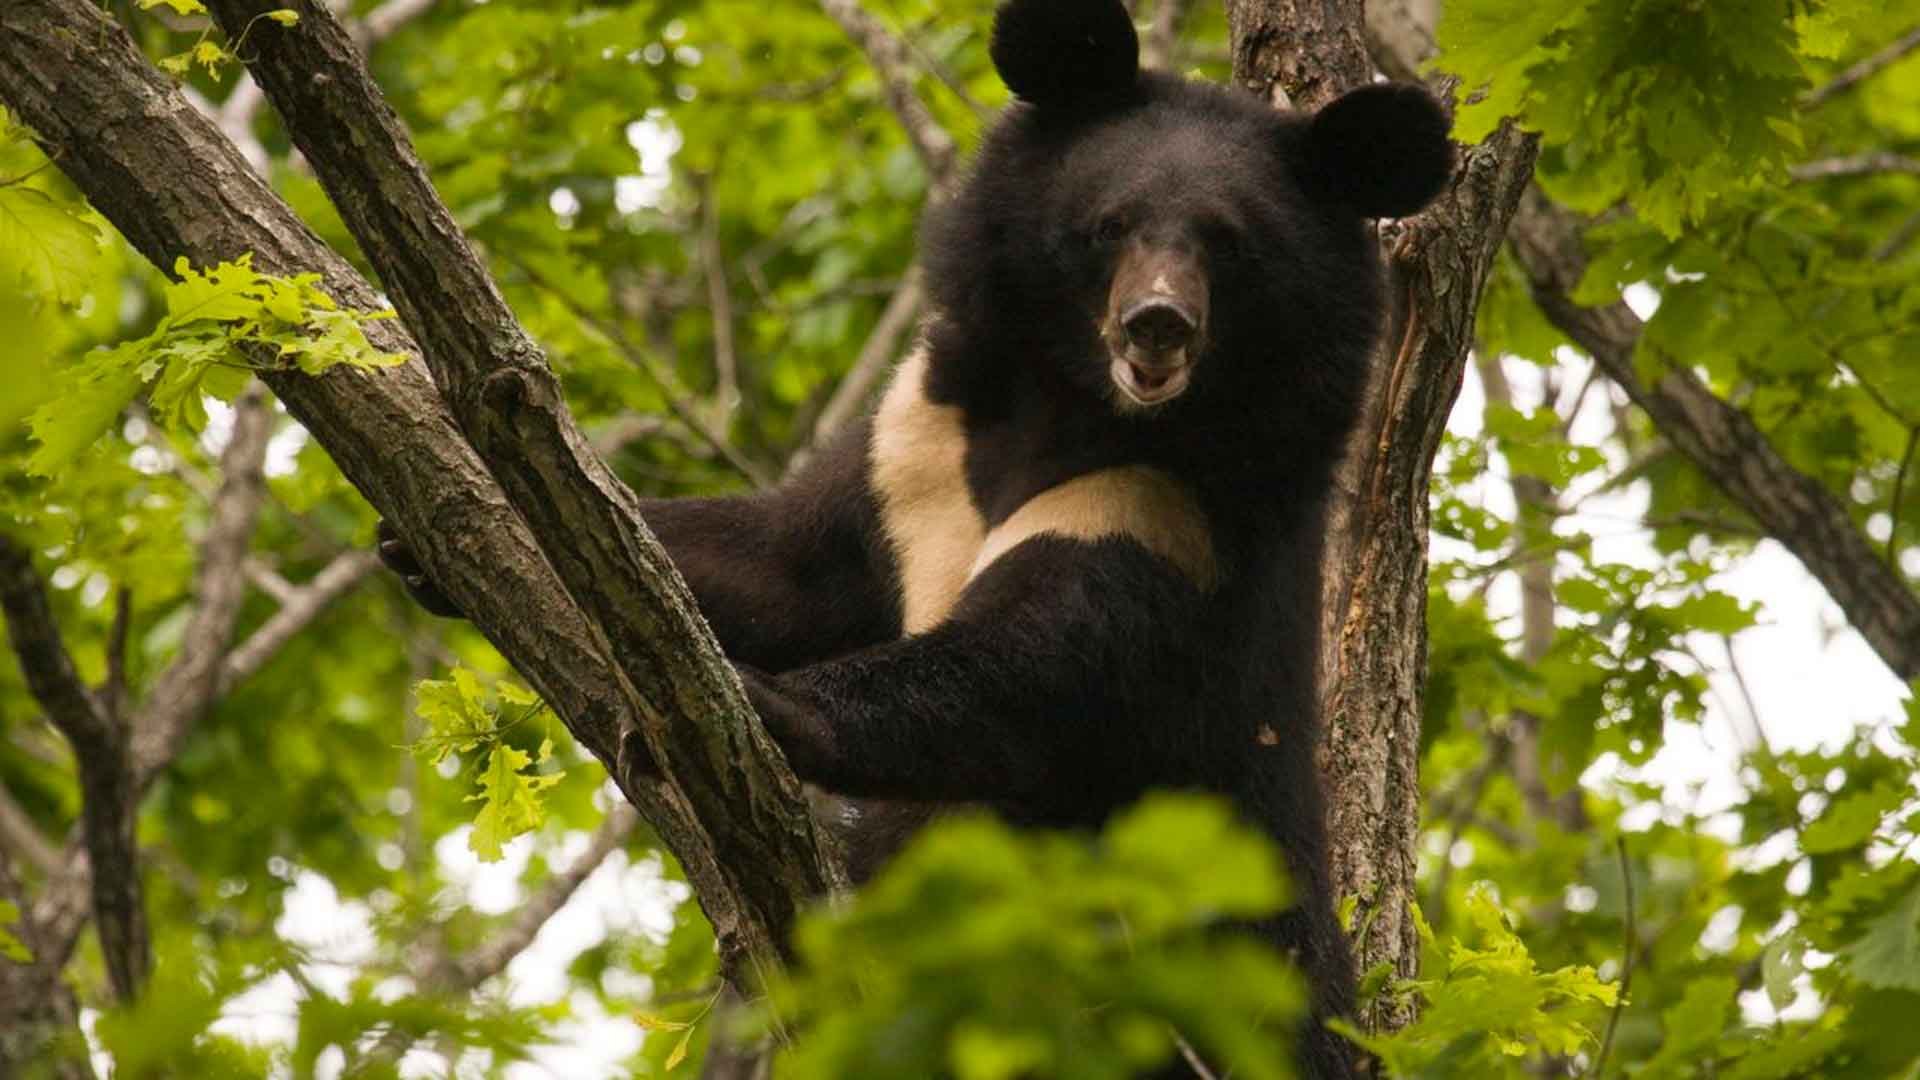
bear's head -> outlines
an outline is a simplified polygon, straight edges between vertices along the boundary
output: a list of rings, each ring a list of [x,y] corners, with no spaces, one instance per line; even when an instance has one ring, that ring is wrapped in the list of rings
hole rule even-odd
[[[1382,317],[1380,270],[1368,219],[1411,215],[1448,183],[1453,165],[1446,116],[1424,89],[1378,84],[1352,91],[1312,115],[1277,110],[1238,90],[1140,70],[1135,30],[1119,0],[1010,0],[997,12],[991,58],[1017,99],[987,136],[965,183],[929,212],[926,253],[939,321],[966,337],[975,352],[1046,365],[1128,422],[1177,415],[1196,400],[1269,401],[1280,393],[1338,419],[1352,409]]]

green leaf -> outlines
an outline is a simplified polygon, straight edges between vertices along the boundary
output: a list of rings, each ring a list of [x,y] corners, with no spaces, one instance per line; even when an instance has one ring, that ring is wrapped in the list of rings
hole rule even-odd
[[[49,477],[73,462],[115,424],[124,409],[138,393],[143,383],[132,362],[137,349],[129,344],[114,349],[97,351],[59,377],[60,390],[31,414],[27,423],[38,445],[25,464],[29,473]]]
[[[18,906],[11,901],[0,899],[0,958],[4,958],[15,963],[25,965],[33,962],[33,956],[22,941],[6,928],[21,923],[21,912]]]
[[[1801,833],[1801,848],[1809,854],[1826,854],[1860,847],[1870,840],[1885,816],[1905,802],[1909,794],[1905,787],[1888,781],[1866,790],[1843,794],[1834,800],[1819,817]]]
[[[483,862],[494,862],[502,858],[505,843],[539,826],[546,819],[541,792],[559,781],[562,774],[533,775],[521,771],[533,763],[529,755],[510,746],[498,744],[493,749],[480,780],[481,792],[468,798],[483,803],[469,836],[469,847]]]
[[[138,0],[139,7],[143,10],[149,10],[164,5],[180,16],[206,14],[207,10],[200,0]]]
[[[1916,885],[1887,911],[1869,923],[1865,934],[1840,952],[1853,979],[1863,985],[1892,990],[1920,991],[1920,885]]]
[[[455,668],[447,680],[422,680],[415,684],[416,712],[427,725],[427,732],[413,747],[413,751],[435,764],[453,752],[468,752],[492,741],[496,734],[496,719],[474,672],[465,668]]]
[[[297,24],[300,19],[299,13],[291,9],[282,8],[269,11],[265,13],[266,17],[283,26],[291,27]]]
[[[1804,938],[1796,932],[1788,932],[1769,944],[1762,954],[1762,971],[1763,985],[1770,1002],[1776,1010],[1784,1010],[1795,1000],[1797,993],[1794,983],[1805,970],[1804,960],[1806,945]]]
[[[78,302],[84,295],[101,242],[100,230],[41,191],[19,184],[0,186],[0,248],[18,260],[22,280],[29,298],[36,301],[50,298],[67,306]]]
[[[1735,978],[1717,976],[1698,980],[1688,985],[1680,1001],[1661,1013],[1664,1039],[1658,1052],[1648,1061],[1645,1076],[1692,1076],[1691,1068],[1703,1050],[1718,1041],[1734,1009],[1740,986]]]

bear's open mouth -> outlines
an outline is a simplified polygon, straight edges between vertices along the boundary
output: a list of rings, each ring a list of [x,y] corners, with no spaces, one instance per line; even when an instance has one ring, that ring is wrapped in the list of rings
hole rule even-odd
[[[1187,388],[1192,368],[1182,360],[1170,365],[1162,364],[1143,364],[1127,357],[1113,357],[1110,367],[1110,377],[1123,394],[1135,404],[1143,406],[1159,405],[1180,395]]]

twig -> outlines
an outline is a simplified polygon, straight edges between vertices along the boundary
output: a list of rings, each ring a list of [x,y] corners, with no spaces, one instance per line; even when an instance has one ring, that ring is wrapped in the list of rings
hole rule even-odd
[[[910,141],[928,171],[936,191],[943,188],[954,170],[956,151],[953,139],[937,122],[913,89],[913,74],[905,46],[856,0],[820,0],[821,6],[865,54],[877,73],[888,105],[902,125]]]
[[[1916,450],[1920,450],[1920,426],[1909,427],[1907,444],[1895,480],[1889,503],[1890,521],[1888,536],[1886,542],[1886,559],[1890,568],[1899,571],[1899,552],[1898,535],[1902,517],[1905,487],[1916,455]]]
[[[1617,994],[1601,1046],[1587,1075],[1591,1077],[1599,1077],[1610,1052],[1618,1022],[1626,1003],[1636,954],[1638,950],[1634,892],[1630,859],[1624,835],[1616,835],[1616,848],[1623,881],[1625,904],[1625,938],[1621,977]]]
[[[364,581],[379,564],[377,556],[369,550],[350,550],[335,557],[306,584],[294,587],[283,599],[280,609],[227,654],[221,666],[214,693],[216,697],[225,696],[236,685],[261,669],[285,643],[312,623],[329,605]],[[170,759],[178,744],[167,744],[159,748],[161,759],[137,762],[143,769],[157,767],[161,760]]]
[[[912,325],[924,297],[924,283],[921,269],[917,262],[909,268],[863,344],[854,363],[840,382],[815,421],[811,442],[817,447],[861,411],[898,351],[898,340]]]
[[[1732,635],[1722,634],[1721,639],[1728,662],[1728,670],[1732,675],[1742,699],[1755,742],[1754,752],[1764,755],[1770,755],[1770,744],[1755,696],[1735,653]]]
[[[712,326],[715,376],[714,403],[720,416],[727,417],[737,408],[740,398],[732,300],[726,273],[719,229],[719,210],[716,195],[716,179],[710,174],[702,184],[701,226],[699,249],[706,283]]]
[[[1864,80],[1876,74],[1920,46],[1920,26],[1916,26],[1892,43],[1844,70],[1830,82],[1803,95],[1799,103],[1803,109],[1812,109],[1851,89]]]
[[[1791,167],[1788,172],[1791,179],[1802,182],[1822,179],[1843,178],[1892,173],[1920,175],[1920,160],[1889,151],[1870,151],[1852,155],[1816,160]]]
[[[0,852],[7,853],[31,865],[43,875],[52,876],[58,873],[62,865],[60,853],[27,813],[4,787],[0,787]]]
[[[624,801],[614,804],[592,837],[587,850],[564,871],[555,874],[520,909],[511,926],[492,935],[486,944],[445,965],[461,986],[469,990],[505,970],[508,964],[531,944],[543,926],[561,909],[590,875],[635,832],[639,819],[636,811]]]
[[[1218,1080],[1217,1075],[1207,1065],[1192,1045],[1178,1030],[1173,1030],[1173,1035],[1181,1056],[1187,1065],[1200,1080]]]
[[[769,480],[761,468],[738,450],[727,437],[712,426],[672,375],[660,367],[650,354],[632,341],[618,324],[583,305],[533,267],[513,259],[514,266],[533,283],[550,294],[578,319],[604,339],[653,382],[676,417],[710,446],[725,463],[756,487],[766,487]]]
[[[1889,261],[1911,244],[1920,234],[1920,211],[1916,211],[1898,226],[1888,238],[1872,252],[1872,258],[1879,262]]]
[[[1141,62],[1144,67],[1155,69],[1167,69],[1172,64],[1180,27],[1187,12],[1187,0],[1155,0],[1152,22],[1141,44]]]

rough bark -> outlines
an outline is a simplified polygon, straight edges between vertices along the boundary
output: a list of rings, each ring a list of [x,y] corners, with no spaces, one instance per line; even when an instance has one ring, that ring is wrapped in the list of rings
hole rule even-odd
[[[51,959],[45,951],[37,923],[28,916],[8,928],[33,957],[24,964],[0,957],[0,1075],[12,1076],[15,1065],[31,1062],[45,1080],[95,1080],[78,1021],[78,1011],[71,991],[59,977],[63,961]],[[25,892],[6,857],[0,857],[0,900],[10,901],[24,912],[28,909]]]
[[[1530,279],[1534,297],[1550,320],[1593,357],[1597,365],[1645,411],[1666,438],[1760,524],[1765,533],[1789,549],[1837,602],[1848,621],[1897,675],[1906,680],[1920,678],[1920,600],[1895,568],[1887,564],[1853,521],[1841,499],[1785,460],[1746,414],[1716,395],[1686,368],[1673,364],[1651,382],[1634,363],[1643,322],[1622,302],[1584,309],[1568,298],[1587,267],[1578,218],[1533,190],[1527,196],[1512,233],[1513,248]]]
[[[70,745],[78,768],[82,800],[81,835],[93,869],[91,895],[94,919],[114,1000],[124,1004],[132,1001],[147,978],[152,962],[136,849],[135,818],[138,801],[126,716],[84,685],[59,634],[44,586],[28,551],[12,538],[0,533],[0,608],[29,690]]]
[[[566,417],[550,372],[510,318],[425,181],[393,116],[371,87],[347,36],[322,9],[305,10],[299,26],[252,34],[255,71],[335,196],[445,381],[447,401],[418,362],[378,374],[270,372],[265,380],[371,502],[409,538],[425,566],[616,777],[687,868],[730,962],[775,960],[780,932],[802,897],[835,880],[791,777],[756,724],[663,555],[639,522],[633,498],[592,459]],[[219,131],[140,55],[120,28],[92,7],[42,0],[17,0],[0,10],[0,97],[39,133],[60,167],[144,255],[164,268],[181,254],[202,265],[254,253],[256,266],[269,273],[318,272],[332,296],[361,310],[378,307],[373,289],[296,220]],[[622,733],[638,732],[682,787],[618,772]],[[368,328],[378,348],[420,355],[409,332],[388,321]],[[594,614],[630,603],[622,620],[595,623],[547,562],[551,556]],[[514,485],[505,493],[460,428],[465,427]],[[265,8],[224,5],[222,15],[243,22]],[[553,533],[541,543],[524,519]]]
[[[1382,227],[1382,238],[1395,310],[1374,361],[1363,416],[1337,476],[1323,561],[1322,686],[1323,728],[1319,756],[1326,788],[1334,889],[1360,901],[1356,924],[1368,927],[1355,949],[1362,971],[1386,964],[1405,977],[1415,973],[1419,947],[1411,918],[1419,812],[1418,745],[1426,670],[1428,491],[1431,466],[1468,358],[1476,307],[1492,260],[1529,177],[1536,148],[1533,140],[1507,126],[1460,156],[1454,183],[1435,205],[1414,218]],[[1236,82],[1277,103],[1313,109],[1373,77],[1361,0],[1228,0]],[[1383,1003],[1362,1020],[1376,1028],[1396,1027],[1411,1017]]]
[[[674,567],[639,517],[637,497],[597,458],[575,425],[543,354],[518,323],[424,172],[403,127],[368,74],[360,51],[342,25],[322,8],[306,14],[297,26],[251,35],[249,68],[379,274],[464,432],[533,533],[550,565],[607,642],[617,688],[629,701],[650,762],[658,762],[703,823],[724,825],[707,831],[718,869],[747,898],[768,963],[800,903],[841,882],[822,835],[815,829],[797,782],[754,717],[737,681]],[[256,0],[218,0],[208,6],[233,39],[276,6]]]

